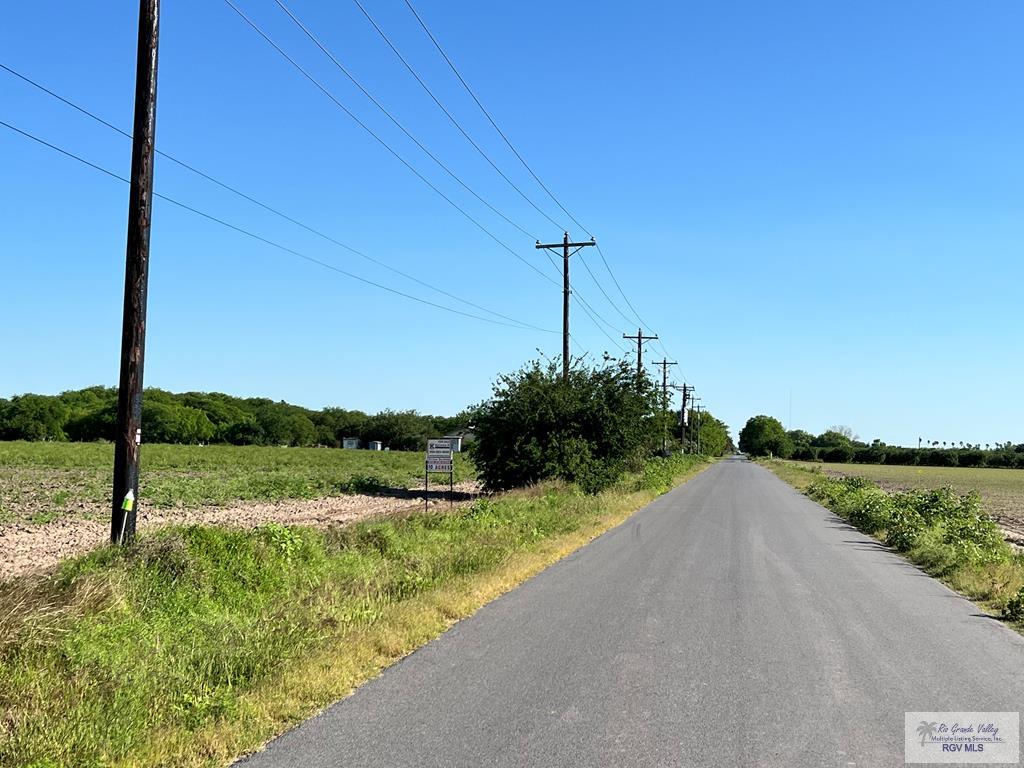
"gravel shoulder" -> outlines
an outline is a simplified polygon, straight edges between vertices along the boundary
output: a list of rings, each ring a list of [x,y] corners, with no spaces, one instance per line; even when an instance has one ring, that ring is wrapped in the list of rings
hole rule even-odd
[[[351,495],[327,497],[318,499],[203,507],[196,509],[141,509],[137,526],[141,529],[152,529],[170,525],[190,524],[221,525],[250,528],[269,523],[304,525],[322,528],[347,524],[376,517],[407,514],[423,508],[422,487],[387,495]],[[9,523],[0,525],[0,581],[49,568],[66,558],[87,552],[105,544],[109,535],[109,522],[90,517],[66,517],[42,524]],[[463,505],[480,492],[477,482],[464,482],[455,485],[456,506]],[[446,493],[436,495],[432,486],[429,506],[444,509],[449,505]]]

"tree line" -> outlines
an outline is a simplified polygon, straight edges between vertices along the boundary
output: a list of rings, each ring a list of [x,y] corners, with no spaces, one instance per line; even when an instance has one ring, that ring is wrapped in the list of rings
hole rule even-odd
[[[226,443],[238,445],[341,446],[343,438],[356,437],[365,446],[368,441],[377,440],[393,450],[422,450],[427,440],[467,426],[467,416],[444,417],[420,414],[413,410],[385,410],[375,414],[335,407],[316,410],[265,398],[241,398],[221,393],[188,392],[177,394],[154,388],[146,389],[143,401],[144,440],[151,443]],[[0,440],[98,441],[114,439],[117,390],[111,387],[95,386],[54,395],[24,394],[0,400]]]
[[[739,435],[739,450],[754,456],[772,456],[807,461],[901,465],[1024,468],[1024,443],[1015,445],[1010,441],[987,446],[963,444],[959,447],[939,448],[935,442],[922,447],[893,446],[876,439],[869,443],[860,440],[849,427],[835,426],[816,436],[802,430],[786,430],[778,419],[764,415],[758,415],[749,419]]]

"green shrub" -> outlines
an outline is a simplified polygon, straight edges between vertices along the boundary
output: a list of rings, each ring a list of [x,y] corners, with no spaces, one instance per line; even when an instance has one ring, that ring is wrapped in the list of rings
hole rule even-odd
[[[886,529],[886,543],[899,551],[904,552],[908,551],[914,547],[927,526],[925,521],[919,513],[911,507],[905,506],[899,506],[892,510],[889,523]]]
[[[517,372],[499,377],[491,399],[474,409],[473,418],[477,439],[471,453],[486,489],[493,490],[521,487],[556,478],[579,484],[587,493],[594,493],[614,483],[627,468],[650,455],[656,437],[659,444],[661,433],[652,427],[661,397],[646,376],[639,378],[627,363],[607,361],[604,366],[591,368],[579,361],[570,368],[567,380],[558,365],[533,362]]]
[[[880,489],[876,488],[861,488],[847,494],[843,502],[845,510],[844,516],[857,527],[868,532],[873,533],[888,527],[891,521],[892,511],[892,501],[890,496]]]
[[[1004,618],[1013,621],[1024,621],[1024,586],[1008,601],[1003,613]]]

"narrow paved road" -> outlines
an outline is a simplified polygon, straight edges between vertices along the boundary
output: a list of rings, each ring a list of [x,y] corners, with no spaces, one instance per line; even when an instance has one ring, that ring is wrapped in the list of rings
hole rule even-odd
[[[759,467],[743,460],[726,460],[648,506],[630,520],[483,609],[326,712],[270,744],[266,750],[244,761],[246,768],[344,766],[814,766],[902,766],[905,711],[1020,711],[1024,702],[1024,639]]]

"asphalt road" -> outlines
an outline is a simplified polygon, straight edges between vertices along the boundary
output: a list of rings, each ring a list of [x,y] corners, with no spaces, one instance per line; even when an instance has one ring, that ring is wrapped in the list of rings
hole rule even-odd
[[[1024,708],[1024,639],[754,464],[727,459],[659,499],[621,525],[478,612],[327,711],[271,743],[266,750],[243,761],[246,768],[344,766],[800,766],[903,766],[905,711],[1018,711]]]

